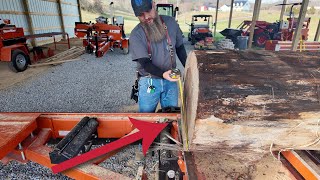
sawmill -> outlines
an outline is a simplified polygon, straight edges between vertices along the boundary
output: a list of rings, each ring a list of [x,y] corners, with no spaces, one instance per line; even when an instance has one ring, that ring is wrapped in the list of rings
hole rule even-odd
[[[0,4],[0,62],[0,121],[0,179],[86,179],[185,180],[258,180],[262,179],[309,180],[320,180],[320,3],[303,0],[295,2],[288,0],[276,0],[270,6],[265,0],[243,1],[235,0],[225,1],[217,0],[210,2],[205,0],[194,3],[190,1],[178,1],[173,4],[159,0],[88,1],[84,0],[2,0]],[[271,15],[267,8],[278,7],[271,13],[277,14],[278,31],[291,33],[290,39],[271,39],[265,42],[265,47],[255,46],[256,33],[273,33],[261,25],[265,14]],[[192,19],[192,23],[200,23],[194,17],[210,19],[205,27],[210,33],[210,48],[195,48],[196,42],[188,41],[188,34],[199,35],[202,25],[195,32],[185,20]],[[250,27],[238,34],[232,34],[238,21],[244,23],[250,14]],[[174,15],[159,15],[158,10],[168,10]],[[170,102],[170,96],[176,96],[177,104]],[[159,41],[154,32],[163,34]],[[155,110],[146,110],[152,103]],[[156,31],[158,27],[163,27],[163,31]],[[291,26],[285,30],[287,22]],[[301,37],[307,32],[309,37]],[[224,32],[231,36],[223,37]],[[316,9],[314,15],[310,9]],[[165,88],[171,89],[165,94]],[[285,17],[289,11],[290,18]]]

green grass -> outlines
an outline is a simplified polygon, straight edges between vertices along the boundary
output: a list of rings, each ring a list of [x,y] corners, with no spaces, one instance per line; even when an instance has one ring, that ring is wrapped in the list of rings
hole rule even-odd
[[[186,23],[190,24],[192,15],[199,14],[208,14],[213,16],[212,21],[213,21],[215,17],[215,11],[209,12],[211,11],[203,12],[194,11],[192,12],[184,13],[180,13],[178,17],[178,22],[182,31],[186,37],[189,32],[189,27]],[[125,20],[125,32],[128,36],[134,27],[139,23],[138,19],[133,14],[125,12],[119,11],[115,11],[114,14],[116,16],[123,16]],[[223,38],[223,37],[219,32],[228,27],[229,12],[219,12],[217,26],[216,35],[215,39],[217,40]],[[235,28],[244,20],[252,20],[252,13],[244,12],[233,12],[233,17],[231,25],[231,28]],[[260,10],[260,16],[259,20],[263,20],[269,22],[275,22],[279,19],[280,11],[264,10]],[[311,22],[309,26],[309,40],[313,40],[315,35],[319,19],[318,14],[307,17],[311,17]],[[83,22],[88,22],[90,21],[95,22],[95,18],[101,14],[96,14],[85,11],[82,11]],[[105,13],[104,16],[109,17]]]

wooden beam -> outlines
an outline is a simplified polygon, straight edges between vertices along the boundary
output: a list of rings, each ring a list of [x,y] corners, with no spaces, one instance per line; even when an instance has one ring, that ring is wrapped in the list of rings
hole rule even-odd
[[[261,7],[261,0],[255,0],[254,9],[252,21],[250,28],[249,32],[250,31],[248,46],[249,50],[250,49],[252,48],[252,44],[254,33],[255,26],[256,24],[257,19],[258,21],[259,11],[260,11],[259,7]]]
[[[279,21],[282,22],[283,20],[284,13],[286,9],[285,10],[286,6],[284,5],[282,5],[280,16]],[[287,0],[283,0],[283,4],[287,4]]]
[[[295,30],[293,39],[292,44],[292,51],[296,51],[297,49],[297,47],[301,37],[301,32],[302,28],[305,18],[308,6],[309,0],[303,0],[300,11],[298,21],[298,25]]]
[[[58,9],[60,20],[62,32],[65,33],[66,31],[65,32],[64,20],[64,16],[62,11],[61,0],[59,0],[57,1],[58,5]],[[63,35],[63,39],[66,39],[65,35],[64,37]]]
[[[81,11],[81,4],[80,0],[77,0],[78,5],[79,17],[79,21],[82,22],[83,21]]]
[[[49,30],[62,28],[59,26],[48,26],[46,27],[34,28],[34,31],[45,30]]]
[[[30,34],[30,35],[34,35],[34,30],[33,23],[30,13],[29,0],[25,0],[24,2],[23,0],[23,4],[26,14],[27,22],[29,27],[28,27]],[[32,46],[36,46],[35,40],[33,39],[31,39],[31,44]]]
[[[315,41],[319,41],[320,31],[320,18],[319,20],[318,25],[316,33],[314,40]]]
[[[229,18],[228,27],[229,29],[231,27],[231,23],[233,11],[234,0],[231,0],[231,6]]]
[[[74,6],[78,6],[78,4],[72,3],[61,1],[61,4],[64,4]],[[40,0],[43,1],[52,2],[56,3],[59,1],[57,0]]]
[[[260,15],[260,11],[262,2],[262,0],[261,0],[259,4],[258,2],[257,12],[256,13],[257,19],[255,20],[259,20]]]
[[[216,34],[217,22],[218,13],[219,5],[219,0],[217,0],[216,9],[215,19],[215,23],[213,24],[215,24],[214,31],[214,38]]]
[[[12,11],[0,11],[0,14],[8,14],[23,15],[28,15],[26,14],[33,15],[49,16],[59,16],[59,14],[53,13],[36,12],[28,12],[30,13],[26,12]],[[74,14],[64,14],[64,16],[78,17],[80,15]]]
[[[12,11],[0,11],[0,14],[9,14],[22,15],[26,15],[26,12]]]

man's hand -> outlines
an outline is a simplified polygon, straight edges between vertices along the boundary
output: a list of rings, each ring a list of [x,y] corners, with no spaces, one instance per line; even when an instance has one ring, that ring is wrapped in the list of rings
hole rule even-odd
[[[169,81],[174,82],[178,81],[180,79],[178,78],[174,79],[170,77],[171,70],[169,70],[163,73],[163,78]]]

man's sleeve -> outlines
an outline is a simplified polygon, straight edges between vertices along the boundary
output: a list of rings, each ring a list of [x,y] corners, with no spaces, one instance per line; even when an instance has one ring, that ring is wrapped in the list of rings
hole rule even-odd
[[[182,44],[183,46],[183,39],[182,32],[178,24],[176,23],[177,24],[176,33],[177,34],[176,37],[176,43],[175,47],[177,48],[181,46]]]
[[[147,47],[147,44],[144,42],[143,41],[144,39],[138,33],[134,32],[130,35],[129,42],[129,50],[131,54],[132,58],[132,60],[136,60],[142,58],[149,58]]]
[[[182,32],[178,24],[177,25],[177,33],[176,31],[177,35],[176,44],[175,49],[176,47],[176,53],[183,66],[185,66],[186,60],[187,59],[187,55],[183,42]]]

